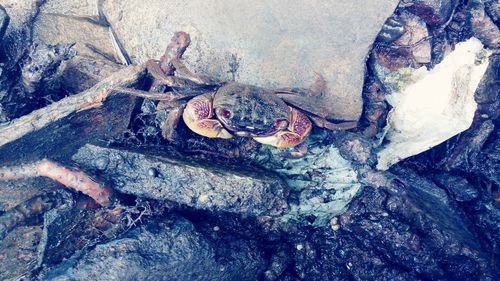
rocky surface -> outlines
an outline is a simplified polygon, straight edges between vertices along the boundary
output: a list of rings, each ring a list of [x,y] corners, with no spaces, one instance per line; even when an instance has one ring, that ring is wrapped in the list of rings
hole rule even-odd
[[[288,208],[287,201],[287,189],[281,179],[274,175],[261,170],[245,169],[241,167],[235,169],[216,162],[196,162],[187,159],[183,160],[179,155],[167,156],[150,156],[130,151],[105,148],[86,144],[72,159],[87,170],[97,170],[99,175],[106,180],[120,192],[146,198],[172,201],[199,209],[217,211],[233,212],[248,215],[280,215]]]
[[[148,1],[148,5],[133,1],[105,1],[103,11],[114,28],[133,61],[139,63],[161,55],[172,34],[176,31],[182,30],[191,34],[193,45],[184,56],[188,65],[195,71],[223,80],[235,79],[240,82],[269,87],[309,87],[315,80],[315,72],[323,75],[327,81],[328,90],[325,94],[324,101],[331,110],[329,118],[349,120],[357,120],[360,116],[362,109],[361,95],[366,55],[386,18],[392,13],[398,1],[388,0],[374,2],[365,0],[354,2],[339,1],[331,2],[315,1],[305,4],[299,1],[270,2],[266,1],[233,1],[229,2],[207,1],[169,1],[167,5],[161,0]]]
[[[30,275],[30,272],[36,267],[37,253],[36,249],[41,236],[42,228],[39,226],[29,226],[25,227],[18,227],[5,238],[0,245],[0,279],[5,280],[17,280],[25,278]]]
[[[386,100],[387,87],[377,79],[371,59],[363,92],[363,116],[359,129],[348,132],[331,132],[315,128],[308,138],[309,151],[303,159],[287,159],[287,151],[262,146],[249,139],[214,140],[196,136],[181,125],[178,132],[183,138],[177,146],[162,140],[154,101],[133,104],[127,96],[118,95],[106,101],[102,107],[55,122],[21,139],[0,147],[0,166],[15,162],[25,163],[34,157],[49,157],[73,168],[78,164],[82,170],[116,189],[115,206],[101,209],[82,194],[73,192],[48,212],[31,197],[58,199],[50,190],[59,189],[60,185],[37,179],[15,182],[0,182],[0,220],[12,216],[19,224],[10,224],[7,235],[0,243],[0,279],[55,280],[101,279],[254,280],[499,280],[500,240],[499,183],[500,136],[497,128],[499,115],[499,55],[493,54],[484,78],[474,96],[478,106],[470,129],[425,152],[402,161],[384,172],[374,170],[376,163],[375,150],[390,107]],[[13,20],[3,40],[2,72],[0,83],[0,105],[6,105],[21,74],[21,58],[34,42],[44,45],[76,42],[77,56],[61,64],[62,75],[56,79],[69,94],[87,89],[126,61],[126,53],[117,52],[110,34],[116,31],[115,43],[122,44],[134,62],[159,57],[176,26],[193,20],[207,24],[185,27],[196,38],[185,59],[194,70],[224,79],[248,80],[277,85],[283,78],[287,86],[309,86],[314,65],[331,64],[330,59],[341,59],[324,73],[333,75],[359,62],[358,76],[337,81],[361,87],[364,54],[355,54],[358,47],[367,51],[376,33],[375,28],[357,29],[359,18],[383,21],[393,10],[374,2],[351,9],[351,2],[325,8],[320,5],[301,6],[298,10],[290,0],[272,6],[262,1],[241,4],[249,14],[241,15],[245,28],[234,32],[214,28],[220,23],[226,27],[241,26],[241,20],[226,24],[237,12],[223,13],[216,8],[228,3],[192,1],[173,7],[157,0],[138,8],[138,1],[0,0]],[[498,0],[402,0],[378,37],[371,56],[378,55],[380,65],[393,70],[403,67],[435,67],[459,43],[473,36],[498,54]],[[262,71],[250,62],[267,57],[284,60],[276,64],[260,63]],[[328,48],[350,51],[320,61]],[[337,26],[325,25],[331,13],[340,16]],[[303,34],[298,42],[284,38],[291,31]],[[181,173],[191,176],[195,184],[185,184]],[[351,114],[362,106],[355,101],[356,107],[344,107]],[[257,32],[261,29],[278,34],[272,37]],[[324,38],[325,34],[334,35],[346,28],[342,36]],[[281,14],[316,16],[296,17],[291,20]],[[318,32],[304,32],[317,25]],[[287,47],[289,52],[276,52]]]
[[[76,256],[68,260],[44,276],[44,280],[111,280],[210,280],[249,280],[258,280],[258,276],[264,271],[265,266],[262,254],[254,243],[246,241],[233,237],[219,237],[213,240],[198,232],[193,224],[183,218],[174,218],[153,223],[136,229],[120,239],[104,244],[99,245],[82,257]]]

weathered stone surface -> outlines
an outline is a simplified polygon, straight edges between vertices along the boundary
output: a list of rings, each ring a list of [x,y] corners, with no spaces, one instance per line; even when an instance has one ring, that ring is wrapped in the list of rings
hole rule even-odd
[[[46,13],[58,14],[67,16],[84,17],[89,17],[93,16],[97,14],[97,8],[100,1],[90,0],[81,0],[77,1],[67,0],[47,0],[41,8],[41,13]]]
[[[189,67],[195,71],[224,80],[230,80],[234,72],[237,81],[266,87],[308,87],[315,81],[315,72],[322,74],[328,82],[325,102],[331,110],[329,118],[357,120],[362,112],[362,100],[361,95],[364,76],[365,59],[369,49],[385,20],[392,12],[397,4],[398,0],[370,1],[310,1],[306,3],[302,1],[208,1],[204,0],[188,1],[173,0],[169,1],[153,0],[146,3],[132,0],[124,1],[105,1],[104,12],[114,28],[133,61],[139,63],[151,58],[158,58],[163,52],[173,33],[180,30],[190,33],[192,38],[192,47],[187,50],[185,58]]]
[[[458,3],[458,0],[409,0],[405,1],[402,1],[404,5],[409,5],[408,10],[415,14],[424,20],[428,24],[435,27],[444,24],[451,16],[454,10]]]
[[[30,271],[34,269],[36,265],[36,248],[41,236],[42,230],[40,226],[33,226],[29,227],[19,227],[15,229],[4,239],[0,241],[0,280],[23,280],[29,276],[30,276]]]
[[[97,24],[87,20],[70,17],[60,14],[52,14],[40,13],[34,25],[34,32],[35,36],[34,40],[49,44],[62,43],[60,44],[76,43],[74,47],[80,56],[88,56],[98,58],[106,58],[117,63],[120,59],[115,55],[115,51],[108,28]]]
[[[33,28],[34,41],[43,44],[75,44],[73,48],[77,53],[76,57],[65,65],[68,68],[62,73],[61,78],[63,86],[67,89],[75,93],[88,89],[99,81],[121,68],[121,58],[117,52],[113,42],[110,29],[99,22],[98,13],[98,1],[90,0],[79,1],[63,0],[50,0],[40,7],[40,12],[34,23]]]
[[[56,189],[61,187],[53,182],[47,179],[30,179],[23,181],[0,181],[0,212],[5,211],[12,208],[33,197],[49,191],[51,189]]]
[[[86,169],[100,170],[100,174],[111,183],[111,187],[121,192],[147,198],[173,201],[199,209],[225,211],[253,215],[267,214],[272,215],[278,215],[287,209],[286,196],[286,188],[283,182],[275,176],[261,171],[252,171],[244,172],[244,168],[232,169],[228,167],[217,167],[217,163],[207,163],[201,164],[175,157],[157,157],[115,149],[109,149],[87,144],[76,154],[72,159]]]
[[[473,5],[471,12],[471,21],[472,31],[475,37],[477,37],[486,47],[491,49],[500,48],[500,31],[499,27],[486,13],[484,5],[480,4]]]
[[[6,56],[10,61],[9,65],[16,63],[21,57],[28,46],[31,39],[31,31],[30,24],[38,12],[37,0],[0,0],[0,4],[4,7],[10,17],[10,23],[7,28],[6,33],[3,39],[3,48]]]
[[[199,280],[218,280],[222,281],[239,280],[257,280],[265,268],[264,260],[261,252],[250,242],[234,237],[217,238],[212,240],[199,233],[190,222],[184,219],[177,218],[170,221],[156,223],[134,230],[125,237],[108,243],[99,245],[81,259],[77,256],[63,263],[53,271],[44,276],[43,280],[178,280],[192,281]]]
[[[5,33],[7,28],[10,22],[10,18],[5,9],[1,5],[0,7],[0,43]]]

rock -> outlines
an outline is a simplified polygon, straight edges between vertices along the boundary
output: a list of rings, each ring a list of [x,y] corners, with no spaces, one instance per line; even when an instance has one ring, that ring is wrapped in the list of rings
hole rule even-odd
[[[459,1],[455,0],[410,0],[401,2],[405,5],[409,5],[407,8],[408,10],[421,18],[430,26],[436,28],[444,24],[449,20],[453,13]]]
[[[70,257],[78,251],[83,251],[100,243],[104,243],[116,238],[132,228],[135,222],[133,220],[137,214],[132,214],[131,211],[137,209],[133,206],[128,206],[126,210],[120,211],[94,208],[81,208],[82,204],[67,200],[65,204],[56,209],[50,210],[44,214],[43,227],[42,235],[37,250],[37,263],[40,268],[48,269]],[[147,219],[149,214],[143,213],[142,219]]]
[[[133,0],[125,1],[105,1],[103,11],[134,62],[140,63],[152,58],[159,58],[174,32],[181,30],[191,33],[192,47],[187,50],[185,57],[188,66],[194,71],[223,80],[231,80],[234,72],[238,82],[247,83],[265,87],[309,87],[315,80],[315,72],[322,74],[327,80],[328,91],[324,97],[326,103],[331,110],[328,118],[348,120],[356,120],[360,117],[362,109],[362,100],[361,96],[366,56],[372,43],[387,17],[392,13],[398,1],[388,0],[374,2],[367,0],[353,2],[339,1],[326,3],[322,1],[313,1],[306,4],[300,1],[270,2],[261,0],[249,2],[243,0],[227,2],[198,0],[194,1],[170,0],[167,5],[163,0],[149,1],[147,5]]]
[[[105,148],[87,144],[72,157],[75,162],[89,170],[95,170],[99,167],[99,174],[110,183],[112,187],[120,192],[147,198],[172,201],[198,209],[231,212],[249,215],[280,215],[287,209],[286,197],[287,189],[281,180],[273,174],[255,170],[245,170],[244,166],[236,169],[215,162],[205,163],[199,163],[188,159],[184,159],[178,155],[162,157],[122,150]],[[97,159],[107,159],[108,164],[103,167]],[[154,173],[150,173],[150,169],[154,169]]]
[[[455,50],[433,69],[429,71],[423,68],[417,70],[409,69],[403,69],[399,71],[399,79],[395,79],[396,84],[395,88],[400,87],[398,92],[387,96],[388,102],[394,107],[389,114],[387,133],[384,139],[388,142],[378,153],[378,169],[386,169],[393,164],[408,157],[422,152],[469,128],[472,122],[477,106],[474,100],[474,94],[479,83],[488,66],[488,54],[483,51],[482,44],[474,38],[466,42],[457,45]],[[475,63],[478,57],[483,59],[480,64]]]
[[[28,93],[33,93],[36,91],[40,91],[61,90],[52,84],[57,84],[56,80],[59,78],[61,63],[74,57],[76,54],[71,45],[72,44],[64,45],[57,44],[59,45],[33,45],[23,60],[21,70],[22,83]]]
[[[133,230],[124,237],[105,244],[98,245],[92,250],[81,257],[77,255],[66,261],[44,276],[42,280],[111,280],[184,280],[188,281],[201,280],[218,280],[222,281],[239,280],[257,280],[264,270],[265,266],[262,253],[258,250],[254,244],[236,237],[219,237],[214,240],[209,239],[197,231],[189,221],[179,218],[173,218],[172,220],[152,224]]]
[[[6,11],[4,7],[0,5],[0,42],[1,42],[4,36],[10,21],[10,18]]]
[[[0,190],[3,190],[0,193],[0,212],[5,211],[12,208],[33,197],[49,191],[50,189],[54,189],[59,188],[59,185],[47,179],[38,178],[36,179],[31,179],[23,181],[0,181]]]
[[[88,89],[99,81],[115,72],[123,67],[120,55],[117,53],[111,36],[111,32],[108,27],[102,25],[91,17],[90,10],[92,8],[96,10],[95,1],[89,6],[81,5],[80,10],[73,7],[80,2],[68,1],[49,1],[47,6],[43,7],[34,25],[35,42],[39,42],[42,44],[74,44],[73,48],[78,55],[67,66],[67,70],[61,74],[62,86],[67,88],[75,93]]]
[[[393,170],[397,177],[386,186],[375,187],[365,186],[363,193],[351,202],[347,211],[338,217],[336,231],[329,226],[316,229],[308,233],[291,238],[293,243],[301,246],[292,248],[293,265],[295,274],[303,280],[406,280],[457,280],[461,279],[476,280],[488,280],[488,276],[498,276],[498,271],[494,266],[496,257],[488,252],[488,248],[481,248],[473,227],[443,190],[438,187],[431,181],[421,177],[407,169],[399,168]]]
[[[4,7],[10,17],[10,23],[3,40],[3,48],[8,61],[9,66],[16,64],[30,44],[31,43],[32,35],[31,29],[33,20],[36,16],[39,10],[39,5],[41,1],[35,0],[0,0],[0,5]]]
[[[31,271],[35,269],[36,265],[36,248],[41,236],[42,230],[40,226],[30,226],[28,227],[19,227],[15,229],[4,239],[0,243],[0,279],[5,280],[21,280],[25,278],[31,279]]]
[[[500,4],[498,1],[494,0],[485,0],[484,3],[486,12],[488,15],[494,22],[497,26],[500,26]]]
[[[479,196],[478,190],[465,179],[457,176],[453,176],[448,174],[438,174],[434,177],[434,181],[440,186],[446,189],[450,194],[452,198],[459,202],[465,202],[473,200]]]
[[[340,220],[341,228],[353,235],[356,240],[383,254],[379,256],[383,261],[394,261],[411,272],[432,279],[438,279],[450,275],[454,278],[464,278],[469,275],[478,276],[480,267],[489,272],[487,265],[489,261],[477,250],[479,246],[469,225],[461,216],[460,212],[456,210],[444,191],[440,189],[430,181],[420,177],[410,170],[397,167],[394,171],[400,178],[390,186],[377,189],[367,188],[362,196],[354,201],[348,211],[341,216]],[[457,270],[450,270],[458,259],[463,263],[464,267]],[[434,251],[439,251],[439,255]],[[470,267],[465,266],[470,263]]]
[[[489,17],[485,11],[484,5],[474,5],[471,11],[471,21],[472,31],[475,37],[479,39],[486,47],[491,49],[500,48],[500,30],[498,25]]]
[[[401,37],[404,33],[405,31],[404,22],[401,18],[399,14],[395,13],[392,16],[387,19],[378,35],[376,39],[377,42],[390,43],[396,40]]]
[[[61,14],[45,13],[41,12],[34,25],[35,42],[41,42],[47,44],[68,44],[75,43],[74,49],[81,56],[86,56],[98,59],[107,59],[111,63],[120,63],[120,59],[115,50],[108,27],[104,26],[85,18],[76,18]]]

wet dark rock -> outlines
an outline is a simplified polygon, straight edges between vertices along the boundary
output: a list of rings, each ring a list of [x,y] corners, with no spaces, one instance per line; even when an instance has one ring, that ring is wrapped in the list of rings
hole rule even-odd
[[[499,2],[495,0],[485,0],[484,3],[486,12],[488,15],[493,21],[497,26],[500,26],[500,2]]]
[[[457,176],[453,176],[448,174],[442,173],[443,174],[438,174],[434,176],[435,182],[440,186],[446,189],[453,199],[459,202],[465,202],[473,200],[479,196],[478,190],[465,179]]]
[[[58,184],[53,182],[48,179],[40,178],[31,179],[24,181],[0,181],[0,190],[3,190],[0,193],[0,212],[10,209],[35,196],[48,192],[52,189],[56,189],[60,187]]]
[[[289,251],[285,249],[279,249],[270,259],[268,267],[264,273],[264,280],[266,281],[277,280],[278,277],[282,276],[282,275],[290,264],[291,263],[291,259]]]
[[[35,269],[37,256],[36,254],[37,250],[37,246],[41,236],[42,228],[39,226],[31,226],[27,227],[19,227],[15,229],[4,239],[0,243],[0,279],[5,280],[22,280],[31,276],[31,271]]]
[[[446,278],[451,274],[457,278],[467,278],[473,276],[478,276],[478,267],[484,274],[492,271],[491,265],[487,259],[478,249],[477,239],[469,230],[469,226],[449,202],[444,192],[439,192],[439,188],[415,175],[411,175],[411,179],[407,180],[405,184],[396,184],[389,188],[367,188],[359,200],[355,200],[348,211],[340,217],[341,229],[347,231],[364,246],[375,251],[382,261],[395,263],[398,267],[417,277],[433,279]],[[458,269],[453,269],[457,260],[465,260],[472,265]],[[408,171],[400,170],[402,178],[408,178]],[[436,250],[441,253],[436,256]]]
[[[105,148],[92,145],[85,145],[72,159],[87,170],[95,170],[94,160],[104,157],[110,160],[105,170],[99,171],[99,176],[107,180],[111,186],[120,192],[147,198],[172,201],[199,209],[224,211],[252,215],[266,214],[271,215],[278,215],[287,209],[286,196],[286,186],[277,176],[263,171],[241,168],[236,169],[214,162],[197,162],[175,155],[158,156],[148,155],[131,151]],[[150,169],[156,169],[157,177],[150,176]]]
[[[442,161],[444,164],[444,169],[450,171],[456,170],[461,171],[468,172],[475,169],[478,170],[482,170],[487,167],[487,162],[482,162],[478,161],[478,157],[485,143],[494,130],[495,126],[491,120],[488,120],[475,125],[474,127],[463,133],[456,139],[457,141],[453,148],[446,152]]]
[[[465,2],[458,5],[452,18],[448,24],[445,28],[447,40],[452,47],[458,43],[466,40],[472,36],[470,16],[470,5],[471,1]]]
[[[6,11],[4,7],[0,5],[0,42],[1,42],[4,36],[10,21],[10,18]]]
[[[376,156],[373,152],[372,143],[367,139],[358,134],[345,134],[340,137],[337,141],[339,145],[339,150],[341,155],[353,163],[359,165],[364,165],[373,166],[376,162]]]
[[[479,105],[479,114],[486,114],[488,118],[496,119],[500,114],[498,110],[500,107],[499,100],[500,102],[500,53],[490,55],[490,63],[477,90],[475,94],[475,100]],[[487,104],[491,106],[485,107],[484,105]]]
[[[488,16],[482,3],[476,3],[471,9],[471,13],[470,18],[473,35],[477,38],[483,43],[485,47],[494,49],[500,47],[500,30],[498,25]]]
[[[37,262],[39,266],[50,267],[61,262],[78,251],[86,249],[100,242],[107,241],[113,238],[116,238],[118,233],[123,233],[125,228],[124,223],[119,221],[113,224],[112,219],[106,223],[105,218],[101,211],[94,209],[85,210],[77,207],[76,204],[68,204],[60,208],[49,211],[44,215],[43,230],[41,240],[38,246],[37,256],[38,256]],[[101,222],[103,219],[105,223]]]
[[[407,0],[401,2],[405,5],[408,5],[407,10],[413,13],[423,19],[429,26],[434,27],[438,27],[444,24],[449,20],[452,15],[454,10],[458,3],[458,0]]]
[[[98,245],[92,250],[82,256],[76,255],[45,275],[43,280],[115,280],[184,280],[188,281],[199,280],[257,280],[264,270],[265,266],[262,254],[253,243],[233,237],[221,237],[215,240],[209,239],[197,231],[193,224],[184,219],[178,218],[155,223],[133,230],[124,237],[105,244]]]
[[[75,51],[72,48],[72,43],[67,45],[33,45],[29,52],[23,60],[21,73],[22,77],[22,82],[23,84],[29,92],[34,92],[38,90],[43,86],[49,88],[53,88],[50,84],[54,82],[57,78],[58,69],[62,62],[70,59],[76,55]]]
[[[0,215],[0,241],[10,232],[17,227],[35,224],[40,222],[42,217],[43,213],[63,205],[68,194],[64,192],[59,193],[57,192],[51,192],[49,193],[41,194],[30,199],[6,211]]]

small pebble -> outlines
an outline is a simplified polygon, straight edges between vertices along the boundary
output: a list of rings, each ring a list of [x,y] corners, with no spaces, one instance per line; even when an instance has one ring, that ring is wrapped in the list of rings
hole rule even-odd
[[[97,169],[103,171],[101,170],[106,170],[109,164],[109,159],[106,157],[102,156],[102,157],[97,158],[94,163],[94,165]]]
[[[148,170],[148,174],[150,177],[154,177],[154,178],[158,176],[158,171],[154,168],[149,168]]]
[[[338,223],[338,219],[339,218],[335,217],[330,220],[330,225],[333,231],[336,231],[340,229],[340,225]]]
[[[296,247],[297,250],[301,251],[304,247],[302,244],[297,244]]]

